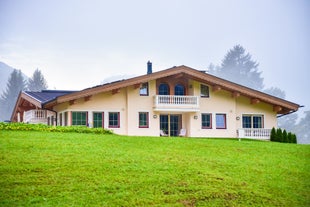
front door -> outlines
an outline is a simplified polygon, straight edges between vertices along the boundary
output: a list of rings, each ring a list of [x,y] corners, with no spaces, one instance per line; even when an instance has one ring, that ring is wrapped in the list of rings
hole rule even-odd
[[[164,131],[164,132],[170,136],[178,136],[179,134],[180,129],[182,128],[182,115],[180,114],[173,114],[169,115],[160,115],[160,129]]]

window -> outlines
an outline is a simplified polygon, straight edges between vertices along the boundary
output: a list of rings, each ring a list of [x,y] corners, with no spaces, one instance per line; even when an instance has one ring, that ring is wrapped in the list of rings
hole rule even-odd
[[[201,83],[200,87],[200,91],[201,95],[199,96],[207,98],[209,97],[209,87],[205,85],[202,85]]]
[[[148,128],[149,126],[149,113],[147,112],[139,112],[139,128]]]
[[[216,114],[216,128],[219,129],[226,129],[226,114]]]
[[[72,125],[82,125],[87,126],[87,112],[72,112]]]
[[[263,128],[263,115],[243,115],[242,118],[242,127],[245,128]]]
[[[120,119],[119,121],[120,117],[120,113],[118,112],[109,112],[109,128],[119,128],[120,126]]]
[[[149,94],[148,89],[148,83],[142,83],[141,87],[140,88],[140,96],[148,96],[149,95],[148,92]]]
[[[179,84],[178,83],[175,87],[175,95],[180,95],[181,96],[185,95],[185,89],[183,85]]]
[[[204,113],[201,115],[202,127],[204,129],[211,129],[212,127],[212,114],[208,113]]]
[[[102,128],[100,127],[104,128],[104,112],[94,112],[93,115],[93,127],[96,128]]]
[[[166,84],[163,83],[159,85],[159,92],[158,90],[159,95],[170,95],[170,93],[169,86]]]

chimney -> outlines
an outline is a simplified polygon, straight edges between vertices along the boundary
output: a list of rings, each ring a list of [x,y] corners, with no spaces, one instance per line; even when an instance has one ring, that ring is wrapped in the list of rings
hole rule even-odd
[[[147,63],[147,74],[152,74],[152,64],[149,60]]]

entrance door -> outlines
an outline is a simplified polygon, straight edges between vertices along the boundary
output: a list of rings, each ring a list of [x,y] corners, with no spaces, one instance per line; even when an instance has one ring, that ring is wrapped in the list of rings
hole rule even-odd
[[[179,132],[182,126],[182,115],[180,114],[175,114],[171,115],[160,115],[160,129],[164,131],[164,132],[170,136],[178,136],[179,134]]]

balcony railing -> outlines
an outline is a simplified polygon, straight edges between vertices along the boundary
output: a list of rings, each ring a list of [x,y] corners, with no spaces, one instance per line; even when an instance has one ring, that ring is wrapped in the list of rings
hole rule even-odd
[[[157,95],[155,96],[154,97],[154,110],[157,111],[188,111],[190,112],[199,111],[199,97],[197,96],[188,96],[168,95]]]
[[[271,129],[258,128],[252,129],[247,128],[243,128],[238,130],[238,137],[241,138],[258,139],[264,139],[269,140],[270,138]]]
[[[30,111],[25,111],[24,114],[23,122],[28,123],[47,123],[47,111],[45,110],[28,110]]]

